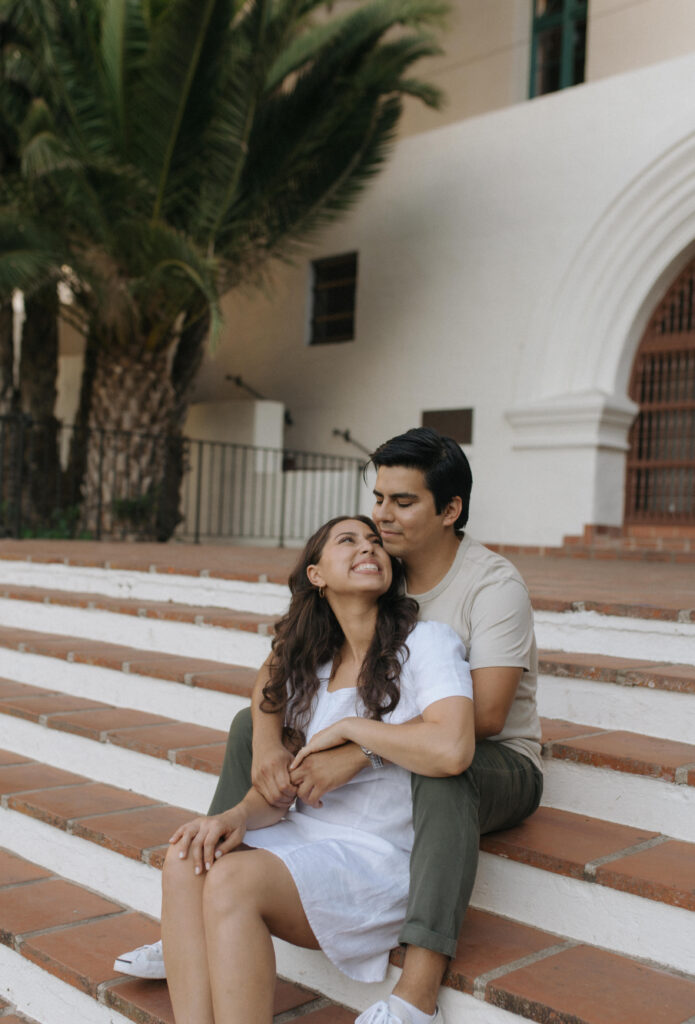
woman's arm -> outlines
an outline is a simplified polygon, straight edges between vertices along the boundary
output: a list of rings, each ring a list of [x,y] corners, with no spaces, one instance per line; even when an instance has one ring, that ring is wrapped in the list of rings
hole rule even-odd
[[[266,827],[279,822],[286,812],[286,808],[273,806],[266,801],[259,791],[252,787],[240,803],[221,814],[196,818],[180,826],[168,841],[172,844],[179,843],[179,857],[185,859],[191,853],[196,874],[200,874],[204,868],[209,871],[215,859],[239,846],[243,842],[246,831]]]
[[[402,724],[393,724],[357,717],[346,718],[319,732],[299,751],[289,769],[294,772],[308,754],[334,747],[351,741],[412,772],[433,777],[442,777],[460,774],[471,764],[475,749],[473,701],[466,697],[452,696],[435,702],[423,710],[421,718]]]

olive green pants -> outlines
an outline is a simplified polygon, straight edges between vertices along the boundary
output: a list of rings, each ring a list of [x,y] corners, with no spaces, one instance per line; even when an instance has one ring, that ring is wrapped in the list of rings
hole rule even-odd
[[[514,826],[537,809],[542,793],[542,775],[526,757],[499,743],[484,741],[477,743],[473,763],[458,777],[434,778],[412,775],[414,843],[410,861],[410,890],[406,919],[398,940],[453,957],[477,872],[480,834]],[[209,813],[217,814],[239,803],[251,786],[252,728],[250,708],[236,715],[230,728],[224,761]]]

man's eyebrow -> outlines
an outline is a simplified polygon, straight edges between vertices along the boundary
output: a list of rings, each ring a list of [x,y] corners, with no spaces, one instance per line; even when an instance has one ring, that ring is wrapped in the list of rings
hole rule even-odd
[[[395,492],[388,495],[392,500],[405,499],[409,499],[414,500],[418,498],[417,494],[409,492]],[[375,497],[384,497],[383,493],[375,489],[374,488],[373,493]]]

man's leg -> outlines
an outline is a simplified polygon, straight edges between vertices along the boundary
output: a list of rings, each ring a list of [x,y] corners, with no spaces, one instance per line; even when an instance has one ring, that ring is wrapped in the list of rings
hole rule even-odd
[[[242,801],[251,786],[252,742],[252,720],[250,708],[246,708],[236,714],[230,726],[224,758],[217,785],[208,813],[212,815],[221,813]]]
[[[412,782],[415,839],[410,864],[410,891],[407,917],[398,939],[408,945],[403,972],[393,993],[427,1013],[434,1014],[438,990],[448,959],[455,954],[459,934],[474,884],[478,861],[479,838],[481,834],[517,824],[537,808],[542,792],[542,778],[528,759],[497,742],[483,741],[477,744],[475,757],[469,769],[459,777],[439,779],[413,775]]]

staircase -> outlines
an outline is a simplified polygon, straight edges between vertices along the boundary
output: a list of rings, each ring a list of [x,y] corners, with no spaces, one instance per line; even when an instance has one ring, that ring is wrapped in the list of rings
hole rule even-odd
[[[1,542],[0,555],[0,1021],[174,1024],[165,983],[127,979],[112,970],[115,955],[158,936],[160,873],[168,837],[179,823],[207,808],[222,759],[228,722],[247,702],[256,668],[269,650],[271,625],[288,601],[284,580],[295,555],[282,551],[64,542]],[[474,898],[440,999],[448,1024],[510,1024],[527,1020],[557,1024],[695,1024],[695,586],[685,565],[629,566],[624,586],[606,563],[585,562],[578,577],[575,559],[528,560],[521,566],[531,584],[541,658],[539,705],[543,717],[546,784],[543,806],[527,823],[484,838]],[[392,987],[403,952],[393,951],[390,980],[382,986],[363,986],[342,977],[322,955],[277,942],[276,1023],[345,1024]]]

